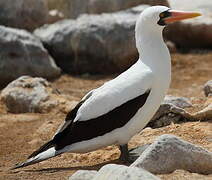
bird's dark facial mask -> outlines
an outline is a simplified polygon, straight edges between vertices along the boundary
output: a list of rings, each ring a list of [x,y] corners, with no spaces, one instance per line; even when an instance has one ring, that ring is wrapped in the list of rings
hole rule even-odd
[[[163,12],[159,14],[160,20],[158,22],[159,25],[164,26],[171,23],[179,21],[186,19],[197,17],[202,15],[201,14],[197,12],[193,12],[177,11],[173,10],[169,9],[169,10]]]
[[[160,20],[158,22],[159,25],[164,26],[166,25],[165,20],[165,18],[167,18],[171,16],[171,13],[169,12],[170,8],[169,10],[163,12],[159,14]]]

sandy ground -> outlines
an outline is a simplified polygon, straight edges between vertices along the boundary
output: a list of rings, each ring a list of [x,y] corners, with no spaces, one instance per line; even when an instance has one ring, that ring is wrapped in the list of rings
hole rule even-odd
[[[65,114],[56,109],[48,114],[9,114],[1,102],[0,103],[0,180],[39,179],[58,179],[66,179],[77,170],[82,169],[91,169],[97,170],[107,163],[121,163],[116,159],[120,156],[117,146],[111,146],[92,152],[84,154],[75,154],[67,153],[41,163],[18,170],[10,171],[8,169],[18,162],[25,160],[25,158],[52,136],[64,118]],[[204,53],[202,54],[176,54],[172,55],[173,63],[173,71],[172,82],[169,94],[188,97],[192,100],[195,107],[188,109],[191,112],[196,112],[204,107],[205,98],[202,89],[204,83],[212,78],[212,53]],[[173,134],[182,137],[182,138],[212,151],[212,120],[205,122],[189,122],[181,124],[173,124],[169,126],[157,129],[145,128],[140,134],[135,136],[130,142],[130,147],[134,147],[153,142],[156,137],[163,134]],[[57,89],[70,100],[78,100],[87,92],[91,89],[97,87],[114,76],[92,76],[86,75],[79,77],[75,77],[64,75],[52,83],[53,87]],[[201,175],[180,170],[178,170],[170,174],[158,175],[164,180],[207,180],[212,179],[212,175]]]

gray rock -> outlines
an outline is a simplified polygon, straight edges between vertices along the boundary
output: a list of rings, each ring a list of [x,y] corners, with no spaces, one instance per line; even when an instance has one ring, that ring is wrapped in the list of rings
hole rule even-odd
[[[212,97],[207,100],[209,102],[206,102],[206,107],[202,109],[202,110],[193,114],[192,115],[195,119],[199,121],[200,119],[201,121],[210,120],[208,121],[212,120]]]
[[[105,13],[98,15],[83,15],[75,20],[67,20],[61,21],[52,25],[44,26],[38,29],[34,33],[42,40],[46,47],[57,62],[57,63],[66,73],[109,73],[120,72],[126,69],[136,61],[138,56],[136,47],[135,46],[134,29],[136,20],[141,12],[149,5],[142,5],[133,8],[112,13]],[[165,32],[165,38],[168,40],[175,41],[179,47],[179,42],[187,46],[192,47],[193,43],[193,40],[199,44],[204,43],[205,45],[207,41],[203,41],[201,35],[193,33],[192,30],[195,29],[198,31],[193,22],[189,28],[182,23],[170,25]],[[82,1],[77,0],[75,11],[80,11]],[[207,33],[202,28],[201,32],[205,34]],[[198,40],[194,38],[200,38]],[[188,43],[184,42],[188,40]],[[206,39],[211,39],[207,37]]]
[[[69,176],[69,180],[92,180],[95,176],[97,173],[97,171],[92,170],[94,171],[88,170],[79,170],[75,173],[70,177]]]
[[[59,101],[55,98],[51,98],[53,97],[55,93],[48,82],[45,79],[41,78],[32,78],[28,76],[23,76],[10,83],[7,87],[2,90],[1,94],[1,98],[3,102],[4,102],[9,112],[16,113],[37,112],[44,112],[48,111],[53,108],[59,104]]]
[[[178,48],[184,49],[199,48],[203,49],[204,48],[210,48],[212,44],[212,34],[211,32],[212,24],[207,24],[206,22],[202,21],[201,23],[191,22],[190,23],[186,22],[180,22],[172,24],[170,24],[168,28],[166,28],[164,32],[164,36],[169,40],[175,43]]]
[[[145,170],[140,168],[132,167],[128,167],[123,165],[109,164],[104,166],[98,171],[97,175],[91,180],[158,180],[161,179],[157,177]]]
[[[169,3],[165,0],[115,0],[44,0],[47,2],[49,9],[56,9],[63,13],[64,14],[66,18],[77,18],[79,15],[84,14],[99,14],[107,12],[113,12],[125,9],[139,5],[143,4],[154,5],[162,5],[169,6]]]
[[[134,162],[138,157],[139,159],[139,156],[151,145],[149,144],[144,144],[146,145],[135,147],[137,148],[130,149],[129,152],[130,160],[132,160]]]
[[[150,6],[144,5],[146,6],[139,6],[125,11],[121,11],[116,13],[96,15],[84,15],[75,20],[63,20],[51,25],[46,25],[34,31],[34,34],[40,38],[43,42],[60,67],[66,72],[85,73],[108,73],[121,71],[127,68],[136,60],[138,55],[135,45],[134,30],[137,17],[143,10]]]
[[[171,124],[172,123],[179,123],[190,120],[194,120],[194,117],[185,110],[182,108],[189,107],[192,105],[188,99],[183,97],[166,96],[163,102],[160,107],[147,126],[149,126],[153,128],[157,128],[166,126]]]
[[[177,46],[177,47],[184,48],[211,48],[212,42],[212,30],[211,32],[212,24],[212,18],[211,20],[212,12],[212,2],[207,0],[201,0],[203,1],[195,0],[189,0],[185,3],[182,1],[173,0],[169,0],[171,7],[171,8],[176,9],[190,11],[194,11],[201,12],[203,15],[200,17],[192,19],[177,23],[172,24],[165,30],[164,34],[166,38],[174,42]]]
[[[184,119],[181,113],[176,113],[172,112],[173,108],[173,107],[178,109],[177,107],[171,104],[162,104],[156,113],[147,125],[147,127],[156,128],[158,128],[170,125],[172,123],[178,123],[183,121]],[[182,110],[183,112],[184,114],[184,110]]]
[[[192,104],[188,98],[182,97],[178,97],[170,95],[166,95],[164,99],[163,104],[172,104],[178,107],[183,109],[186,108],[192,107]]]
[[[36,76],[47,78],[54,78],[60,76],[60,69],[56,65],[52,58],[51,58],[39,39],[35,37],[31,34],[24,30],[13,29],[2,26],[0,26],[0,50],[1,48],[0,55],[0,86],[5,85],[9,82],[23,75],[27,75]]]
[[[0,10],[1,8],[0,19],[1,25],[9,26],[17,28],[26,29],[31,31],[47,22],[48,14],[48,10],[47,5],[44,0],[1,0],[0,3]]]
[[[195,173],[208,174],[212,173],[212,153],[198,146],[192,144],[172,135],[163,135],[158,137],[156,141],[147,148],[142,154],[130,167],[134,167],[143,168],[152,173],[161,174],[170,173],[178,169],[181,169]]]
[[[113,12],[129,8],[139,5],[143,4],[154,5],[162,5],[169,6],[167,0],[123,0],[69,0],[69,12],[68,17],[72,18],[76,18],[77,17],[81,14],[99,14],[105,12]]]
[[[211,96],[212,96],[212,80],[209,80],[204,86],[204,92],[206,97]]]

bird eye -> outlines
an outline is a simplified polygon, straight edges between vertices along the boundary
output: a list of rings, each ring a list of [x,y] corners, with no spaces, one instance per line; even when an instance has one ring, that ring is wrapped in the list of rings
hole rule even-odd
[[[163,12],[161,13],[160,13],[159,17],[162,18],[166,17],[165,16],[165,13]]]
[[[168,10],[160,13],[159,16],[161,19],[171,16],[171,13],[169,12],[169,8]]]

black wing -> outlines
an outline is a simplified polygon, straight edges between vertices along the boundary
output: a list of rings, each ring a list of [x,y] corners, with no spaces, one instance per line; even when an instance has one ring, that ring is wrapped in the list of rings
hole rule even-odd
[[[79,121],[73,122],[73,116],[74,118],[76,115],[76,113],[81,105],[83,104],[83,102],[78,104],[67,116],[67,119],[72,119],[71,121],[66,121],[66,125],[62,126],[64,127],[62,131],[61,131],[55,135],[54,139],[56,146],[55,145],[56,150],[58,150],[62,149],[66,146],[82,141],[88,140],[105,134],[110,132],[115,129],[120,128],[127,124],[130,120],[145,103],[151,91],[147,91],[147,92],[135,98],[130,100],[116,108],[107,113],[96,118],[91,119],[84,121]]]
[[[77,104],[74,109],[73,109],[67,114],[63,125],[59,128],[54,137],[58,134],[60,133],[70,125],[74,122],[73,121],[75,118],[78,111],[78,110],[84,102],[92,96],[93,92],[93,90],[91,91]]]

